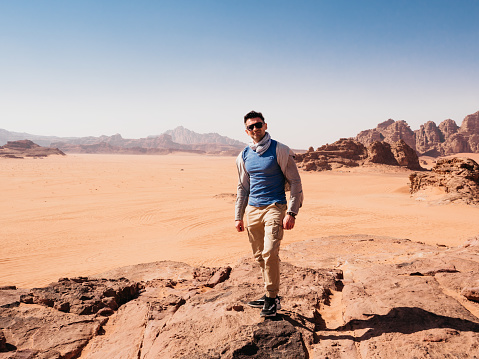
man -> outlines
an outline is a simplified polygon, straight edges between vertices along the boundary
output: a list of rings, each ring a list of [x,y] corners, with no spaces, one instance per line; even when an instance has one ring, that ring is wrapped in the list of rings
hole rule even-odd
[[[301,180],[294,159],[294,153],[285,145],[271,139],[263,115],[258,112],[251,111],[244,116],[245,130],[252,142],[239,155],[236,161],[239,177],[235,210],[235,225],[238,232],[244,231],[245,227],[243,217],[246,217],[246,227],[255,260],[260,264],[266,293],[262,298],[247,303],[253,307],[262,308],[261,316],[266,317],[275,316],[277,311],[281,308],[280,299],[278,295],[280,282],[279,257],[280,242],[283,236],[283,230],[293,229],[296,216],[302,204],[303,196]],[[291,192],[289,206],[286,198],[285,187],[289,187]]]

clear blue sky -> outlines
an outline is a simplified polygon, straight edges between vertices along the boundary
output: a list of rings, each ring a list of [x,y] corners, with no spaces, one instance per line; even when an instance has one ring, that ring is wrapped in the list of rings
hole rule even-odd
[[[317,147],[358,133],[388,119],[406,120],[414,130],[430,119],[438,123],[450,117],[460,125],[464,117],[479,110],[479,0],[406,0],[388,1],[334,0],[298,1],[226,0],[56,1],[0,0],[0,127],[11,131],[60,136],[112,135],[120,132],[124,138],[138,138],[162,133],[179,125],[200,133],[215,132],[247,142],[243,124],[243,115],[252,109],[263,112],[273,137],[295,148]]]

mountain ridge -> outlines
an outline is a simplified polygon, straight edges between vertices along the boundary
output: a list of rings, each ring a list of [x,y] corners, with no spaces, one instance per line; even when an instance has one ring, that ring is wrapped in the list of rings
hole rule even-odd
[[[11,132],[0,128],[0,145],[7,143],[9,141],[15,141],[28,139],[42,146],[58,148],[65,152],[80,153],[120,153],[143,154],[163,154],[177,151],[206,154],[235,155],[247,144],[215,133],[200,134],[178,125],[174,130],[170,130],[160,135],[149,136],[145,138],[135,139],[128,139],[124,138],[118,133],[112,136],[102,135],[103,136],[71,137],[43,136],[17,132]]]
[[[235,155],[244,148],[247,144],[216,133],[200,134],[178,125],[175,129],[166,131],[162,134],[138,139],[125,139],[118,133],[111,136],[104,135],[100,136],[72,137],[44,136],[18,132],[11,132],[0,128],[0,147],[9,141],[24,140],[31,140],[41,146],[58,148],[64,152],[83,153],[110,153],[163,154],[177,151],[207,154]],[[417,130],[412,130],[406,121],[402,120],[397,121],[390,119],[378,124],[376,128],[364,130],[351,138],[367,146],[376,141],[383,141],[389,143],[394,143],[402,140],[420,155],[436,157],[458,153],[479,153],[479,111],[465,117],[459,127],[453,119],[446,119],[438,125],[433,121],[428,121]]]
[[[466,116],[459,127],[453,119],[447,119],[436,125],[434,121],[429,121],[424,124],[417,130],[412,130],[405,120],[395,121],[391,119],[378,124],[376,128],[361,131],[354,139],[367,146],[371,144],[375,141],[381,141],[392,143],[403,140],[420,155],[436,157],[458,153],[479,153],[479,110],[477,112]]]

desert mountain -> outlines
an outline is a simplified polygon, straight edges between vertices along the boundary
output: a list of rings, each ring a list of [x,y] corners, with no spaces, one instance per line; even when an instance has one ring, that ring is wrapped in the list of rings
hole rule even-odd
[[[213,133],[201,134],[195,132],[187,129],[181,126],[177,126],[174,130],[169,130],[164,133],[170,135],[173,141],[180,144],[186,144],[188,145],[205,143],[212,144],[228,145],[244,147],[246,145],[239,141],[222,136],[217,133]]]
[[[49,136],[35,135],[27,133],[21,132],[13,132],[5,130],[0,128],[0,146],[4,145],[9,141],[15,141],[28,139],[40,146],[50,147],[51,143],[55,142],[70,140],[74,138],[65,138],[53,136]]]
[[[0,145],[12,141],[28,139],[42,146],[46,146],[58,148],[65,152],[82,153],[114,153],[147,154],[163,154],[177,151],[208,154],[236,155],[246,144],[215,133],[199,134],[181,127],[177,128],[160,135],[137,139],[125,139],[119,133],[111,136],[87,137],[60,137],[32,135],[27,133],[10,132],[0,128]]]
[[[389,143],[393,143],[402,140],[418,152],[419,155],[427,155],[435,157],[457,153],[479,153],[479,111],[465,117],[461,126],[457,126],[456,122],[450,119],[445,120],[437,126],[432,120],[420,126],[419,130],[413,131],[405,121],[395,121],[391,119],[377,125],[376,129],[371,129],[360,132],[355,139],[367,146],[371,145],[375,141],[384,141]]]

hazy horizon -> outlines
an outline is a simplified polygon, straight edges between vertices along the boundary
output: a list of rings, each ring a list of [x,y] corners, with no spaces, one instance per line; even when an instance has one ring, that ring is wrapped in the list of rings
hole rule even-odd
[[[132,137],[127,137],[122,134],[118,132],[110,134],[104,134],[96,136],[89,135],[85,136],[68,136],[44,135],[39,135],[35,133],[23,132],[15,131],[11,131],[7,129],[2,129],[12,133],[24,133],[29,135],[49,137],[68,138],[96,137],[102,137],[104,136],[109,137],[119,135],[124,139],[132,139],[132,140],[145,138],[159,136],[166,134],[171,131],[173,131],[180,127],[199,135],[204,135],[215,134],[235,140],[237,140],[236,138],[232,138],[218,132],[197,132],[187,128],[181,125],[179,125],[174,128],[169,129],[163,132],[164,133],[145,135],[147,136],[134,138]],[[305,150],[312,145],[303,144],[305,145],[294,147],[296,149],[300,149]],[[366,128],[361,130],[355,135],[346,137],[354,137],[362,131],[372,129],[374,128]],[[249,138],[246,138],[238,141],[245,143],[245,144],[249,142]],[[345,135],[329,142],[331,143],[345,137]],[[460,128],[463,120],[459,121],[455,121]],[[408,124],[412,131],[418,130],[420,128],[413,128]],[[317,146],[318,147],[327,143],[323,143]],[[441,124],[436,122],[436,126],[437,125]],[[381,122],[388,121],[386,120]],[[377,126],[374,126],[375,129]],[[380,123],[376,124],[379,125]]]
[[[460,126],[464,117],[479,110],[478,23],[479,1],[465,0],[454,2],[439,0],[385,2],[379,1],[281,1],[206,2],[144,1],[140,3],[120,0],[69,2],[47,1],[0,2],[0,26],[3,55],[0,59],[0,127],[9,131],[60,137],[110,136],[119,132],[124,138],[139,138],[161,134],[178,126],[200,133],[216,133],[247,143],[242,117],[250,110],[262,111],[272,136],[294,148],[317,147],[344,137],[351,137],[388,119],[405,120],[414,131],[427,121],[438,123],[451,117]]]

